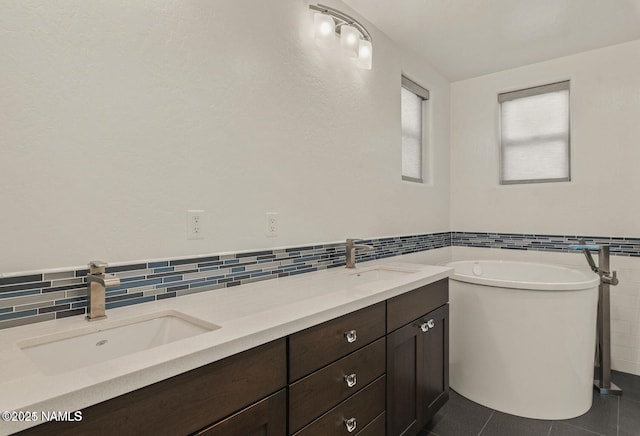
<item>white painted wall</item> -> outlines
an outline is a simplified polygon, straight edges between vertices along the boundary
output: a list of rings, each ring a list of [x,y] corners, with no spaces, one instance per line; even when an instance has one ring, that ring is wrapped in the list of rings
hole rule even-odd
[[[640,187],[638,176],[640,154],[640,41],[628,43],[454,83],[451,89],[451,229],[456,231],[501,232],[575,235],[640,237]],[[572,182],[558,183],[501,186],[498,182],[498,93],[567,79],[571,80],[571,138]],[[612,266],[619,271],[620,285],[612,289],[612,356],[614,369],[640,374],[640,259],[612,256]],[[471,257],[505,258],[542,261],[583,267],[587,264],[582,256],[575,254],[530,252],[452,247],[452,258],[457,260]]]
[[[261,2],[247,0],[64,2],[11,0],[0,5],[0,96],[2,107],[0,114],[0,273],[79,265],[96,258],[114,262],[343,240],[347,237],[373,237],[449,230],[449,83],[427,64],[401,49],[369,24],[374,46],[373,70],[359,70],[338,51],[317,48],[312,37],[312,14],[306,1],[292,0]],[[431,90],[433,184],[419,185],[401,181],[400,128],[400,77],[402,70]],[[205,209],[205,240],[186,240],[186,209]],[[266,211],[279,212],[279,238],[266,239]],[[348,12],[342,3],[334,1],[329,3]]]
[[[640,196],[638,165],[640,158],[640,49],[640,40],[628,43],[454,83],[451,89],[451,229],[457,231],[486,231],[618,236],[640,236],[640,202],[634,200]],[[499,186],[498,106],[497,93],[514,90],[567,79],[571,79],[571,140],[572,182],[556,183]]]

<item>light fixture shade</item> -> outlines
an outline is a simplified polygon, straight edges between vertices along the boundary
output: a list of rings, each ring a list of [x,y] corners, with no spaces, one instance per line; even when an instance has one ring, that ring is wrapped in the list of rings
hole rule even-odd
[[[358,52],[359,54],[356,60],[356,64],[361,68],[370,70],[372,66],[372,46],[371,41],[361,39],[359,42]]]
[[[314,36],[317,43],[321,46],[326,47],[330,45],[335,38],[335,21],[331,16],[318,12],[314,13]]]
[[[344,25],[340,27],[340,34],[341,46],[347,55],[351,57],[357,57],[359,52],[360,33],[355,27],[348,25]]]

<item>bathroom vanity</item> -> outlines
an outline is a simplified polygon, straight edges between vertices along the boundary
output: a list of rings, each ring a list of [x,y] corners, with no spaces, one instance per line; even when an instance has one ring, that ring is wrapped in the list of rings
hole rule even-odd
[[[230,435],[237,434],[291,435],[411,435],[423,428],[448,398],[448,268],[430,266],[432,274],[418,273],[413,278],[391,279],[385,276],[349,290],[332,291],[325,297],[343,301],[339,309],[320,302],[327,298],[310,298],[317,311],[307,313],[306,321],[289,322],[287,333],[262,344],[109,399],[82,408],[82,422],[49,422],[23,430],[24,435],[135,434],[172,434]],[[346,280],[354,281],[353,272],[324,272],[330,275],[350,275]],[[262,282],[261,287],[281,285],[288,280],[278,280],[273,283]],[[265,317],[275,317],[276,313],[266,313]],[[297,284],[305,283],[305,278],[300,278]],[[222,322],[220,332],[226,328]]]

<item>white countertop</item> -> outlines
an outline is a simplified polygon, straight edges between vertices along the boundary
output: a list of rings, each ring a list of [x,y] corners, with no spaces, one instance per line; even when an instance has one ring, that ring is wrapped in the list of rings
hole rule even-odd
[[[60,411],[75,411],[224,358],[403,293],[449,276],[453,270],[447,267],[397,262],[387,259],[360,264],[356,269],[335,268],[284,278],[268,280],[249,284],[108,310],[106,320],[89,323],[82,317],[73,317],[0,330],[0,411]],[[62,334],[94,325],[107,329],[128,319],[168,310],[172,310],[221,326],[219,329],[136,353],[56,375],[44,375],[17,345],[22,342],[53,334]],[[387,280],[367,281],[353,275],[359,271],[366,271],[381,265],[417,271]],[[5,435],[33,426],[33,422],[5,422],[0,419],[0,434]]]

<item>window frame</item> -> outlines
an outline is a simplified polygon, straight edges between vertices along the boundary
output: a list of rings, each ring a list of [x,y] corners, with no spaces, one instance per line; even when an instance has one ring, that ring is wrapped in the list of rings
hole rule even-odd
[[[512,91],[504,92],[498,94],[498,125],[499,147],[499,185],[512,185],[563,182],[571,182],[571,171],[572,167],[571,162],[571,94],[570,79],[561,81]],[[568,90],[568,113],[567,154],[567,177],[530,179],[508,180],[504,180],[504,156],[504,147],[502,137],[502,103],[507,101],[559,91]]]
[[[425,121],[425,102],[430,99],[430,94],[429,90],[420,85],[403,74],[401,76],[401,87],[411,92],[422,100],[421,105],[421,127],[420,150],[420,154],[419,158],[420,164],[420,178],[417,178],[403,175],[401,167],[401,180],[418,183],[425,183],[424,171],[425,163],[424,161],[426,152],[425,148],[426,130],[427,124]],[[402,121],[401,123],[401,134],[402,132]],[[401,135],[401,142],[402,140],[402,133]],[[402,106],[401,108],[401,114],[402,112]]]

